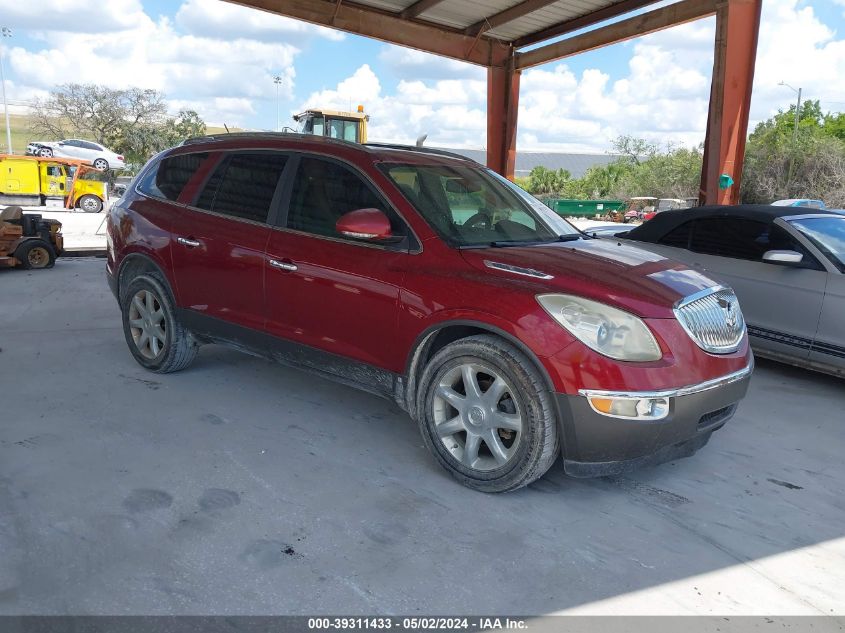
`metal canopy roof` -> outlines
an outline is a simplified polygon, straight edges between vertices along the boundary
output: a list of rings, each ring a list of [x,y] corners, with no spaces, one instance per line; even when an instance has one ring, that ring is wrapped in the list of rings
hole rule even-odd
[[[464,0],[358,0],[357,4],[400,14],[405,19],[414,19],[461,31],[468,35],[483,33],[488,37],[517,45],[526,45],[529,39],[539,41],[555,35],[544,33],[551,27],[568,25],[577,19],[574,28],[578,28],[654,3],[658,0],[643,0],[639,1],[621,0],[476,0],[471,2]],[[566,28],[565,32],[574,29]]]
[[[515,61],[515,68],[520,69],[548,61],[546,52],[519,53],[519,49],[579,30],[655,4],[658,0],[313,0],[226,0],[235,3],[382,40],[489,67],[504,67]],[[574,52],[586,50],[664,28],[671,25],[714,14],[718,0],[683,0],[656,10],[629,18],[617,24],[571,38]],[[567,47],[550,52],[559,58],[573,54]],[[609,32],[596,38],[598,31]]]

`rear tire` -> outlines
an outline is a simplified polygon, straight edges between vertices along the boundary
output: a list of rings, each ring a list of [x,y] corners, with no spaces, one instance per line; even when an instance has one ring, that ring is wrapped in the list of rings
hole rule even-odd
[[[528,357],[511,343],[492,335],[478,335],[454,341],[437,352],[423,370],[417,394],[417,419],[425,444],[442,466],[463,485],[484,492],[507,492],[524,486],[543,476],[558,457],[560,450],[557,421],[552,398],[539,371]]]
[[[120,294],[123,327],[126,341],[133,356],[137,362],[148,370],[158,373],[170,373],[184,369],[192,363],[198,351],[199,345],[193,334],[178,321],[175,310],[175,303],[165,282],[156,273],[146,273],[130,281]]]
[[[93,162],[93,166],[97,169],[102,171],[106,171],[109,167],[108,162],[102,158],[98,158]]]
[[[78,202],[77,205],[81,210],[87,213],[99,213],[103,207],[103,203],[101,199],[94,195],[90,194],[86,194],[81,197]]]
[[[55,263],[56,255],[51,245],[42,240],[27,240],[16,249],[14,256],[20,263],[21,268],[26,269],[41,269],[52,268]]]

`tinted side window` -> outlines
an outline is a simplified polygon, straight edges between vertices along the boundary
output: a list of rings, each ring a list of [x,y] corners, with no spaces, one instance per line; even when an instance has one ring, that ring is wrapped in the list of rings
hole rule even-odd
[[[234,217],[260,222],[266,222],[275,191],[287,160],[286,155],[270,152],[258,153],[234,153],[218,167],[202,191],[196,204],[197,207]]]
[[[139,189],[144,193],[151,196],[176,201],[182,190],[196,172],[200,166],[208,157],[208,153],[195,153],[173,156],[163,159],[139,184]]]
[[[287,224],[289,228],[321,235],[340,237],[335,228],[337,220],[347,212],[365,208],[376,208],[385,213],[390,219],[394,235],[404,234],[404,226],[396,215],[373,191],[361,177],[345,166],[333,162],[307,157],[302,159],[296,176],[289,209]]]
[[[761,260],[763,254],[768,249],[770,225],[762,222],[738,218],[719,217],[698,220],[695,224],[691,242],[691,250],[701,253],[747,260]]]
[[[689,243],[693,221],[688,221],[676,227],[664,235],[658,242],[658,243],[669,246],[687,249],[689,248]]]

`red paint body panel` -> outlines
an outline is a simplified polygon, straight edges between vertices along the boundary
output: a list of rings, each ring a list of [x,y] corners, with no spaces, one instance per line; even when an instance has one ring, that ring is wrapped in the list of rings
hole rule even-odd
[[[172,286],[174,281],[171,257],[171,234],[172,208],[169,204],[157,200],[139,197],[135,202],[131,211],[124,207],[116,205],[109,212],[106,225],[107,235],[107,271],[113,275],[117,275],[121,264],[128,256],[135,255],[144,256],[155,262],[165,274]]]
[[[266,275],[267,330],[270,334],[380,367],[400,374],[406,351],[392,344],[396,336],[399,293],[404,269],[411,267],[410,259],[415,259],[414,255],[329,239],[288,230],[278,229],[272,232],[267,250],[268,258],[287,263],[296,263],[296,272],[267,268]]]
[[[176,296],[179,305],[232,323],[259,330],[264,329],[264,285],[265,251],[271,230],[266,226],[240,221],[182,206],[173,216],[172,223],[173,242],[171,247]],[[180,237],[199,242],[199,246],[191,247],[175,241]]]

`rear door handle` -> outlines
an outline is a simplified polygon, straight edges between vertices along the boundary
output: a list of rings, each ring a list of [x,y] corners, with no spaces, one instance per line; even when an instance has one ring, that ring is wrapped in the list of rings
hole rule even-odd
[[[292,272],[298,269],[297,265],[291,262],[280,261],[274,259],[270,259],[269,262],[270,266],[281,270],[288,271]]]
[[[178,237],[176,241],[180,244],[186,246],[190,248],[194,248],[200,246],[201,242],[192,238]]]

